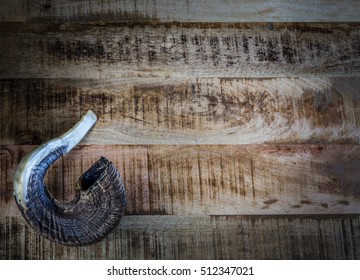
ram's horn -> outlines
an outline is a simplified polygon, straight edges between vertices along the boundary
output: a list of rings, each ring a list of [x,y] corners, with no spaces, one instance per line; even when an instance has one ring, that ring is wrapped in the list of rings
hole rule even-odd
[[[18,206],[23,216],[32,228],[46,238],[64,245],[76,246],[87,245],[99,241],[112,229],[118,224],[125,210],[126,202],[124,185],[119,173],[110,161],[102,157],[87,170],[79,179],[76,185],[76,196],[71,202],[61,203],[52,197],[44,184],[44,177],[49,167],[59,158],[70,151],[73,147],[79,143],[96,122],[97,118],[93,112],[88,111],[74,127],[60,137],[43,144],[31,152],[22,159],[16,171],[14,181],[14,195]]]

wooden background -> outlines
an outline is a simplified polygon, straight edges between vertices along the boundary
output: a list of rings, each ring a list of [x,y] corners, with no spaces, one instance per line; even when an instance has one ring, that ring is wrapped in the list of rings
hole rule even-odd
[[[295,1],[137,0],[56,1],[42,0],[13,1],[0,0],[0,259],[360,259],[360,253],[360,22],[360,6],[357,0],[329,1],[299,0]],[[37,145],[61,134],[71,127],[88,109],[92,109],[100,120],[81,144],[52,167],[46,179],[51,193],[59,200],[68,201],[74,193],[73,186],[78,177],[102,154],[112,160],[125,179],[128,201],[127,211],[118,227],[99,243],[79,248],[62,246],[41,238],[26,224],[15,204],[12,193],[12,182],[15,170],[22,157]]]

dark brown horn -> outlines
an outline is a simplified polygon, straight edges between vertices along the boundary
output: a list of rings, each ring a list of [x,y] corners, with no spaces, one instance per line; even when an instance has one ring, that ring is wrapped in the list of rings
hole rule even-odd
[[[99,241],[118,224],[125,211],[126,203],[125,187],[120,175],[113,164],[103,156],[89,168],[79,179],[76,185],[76,194],[74,199],[67,203],[59,203],[49,194],[44,183],[44,178],[49,167],[59,158],[76,146],[96,122],[96,117],[94,113],[89,111],[74,127],[60,137],[41,145],[22,159],[16,171],[14,181],[14,195],[18,206],[22,214],[31,227],[44,237],[61,244],[75,246],[87,245]]]

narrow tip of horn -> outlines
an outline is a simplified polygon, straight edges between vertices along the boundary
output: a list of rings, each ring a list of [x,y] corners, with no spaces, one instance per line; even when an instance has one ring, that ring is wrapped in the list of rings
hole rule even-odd
[[[76,145],[82,140],[89,131],[95,124],[97,122],[97,118],[94,112],[90,110],[88,110],[85,115],[83,115],[81,119],[69,130],[58,138],[55,140],[61,140],[61,144],[63,147],[63,153],[65,154],[68,152]]]
[[[86,114],[85,113],[85,117],[91,119],[95,124],[97,121],[97,117],[93,111],[92,110],[88,110]]]

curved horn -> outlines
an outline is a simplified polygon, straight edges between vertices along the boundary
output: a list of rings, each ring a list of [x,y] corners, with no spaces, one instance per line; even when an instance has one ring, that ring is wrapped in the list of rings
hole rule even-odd
[[[119,173],[110,161],[102,157],[89,168],[79,179],[76,185],[76,194],[74,199],[70,202],[62,204],[55,200],[49,193],[44,183],[44,178],[49,167],[59,158],[70,151],[73,147],[79,143],[96,122],[97,118],[92,111],[88,111],[76,125],[67,132],[61,136],[41,145],[23,158],[17,168],[14,180],[14,196],[21,213],[32,228],[44,237],[61,244],[75,246],[86,245],[99,241],[112,229],[117,225],[125,211],[126,202],[124,185]]]

